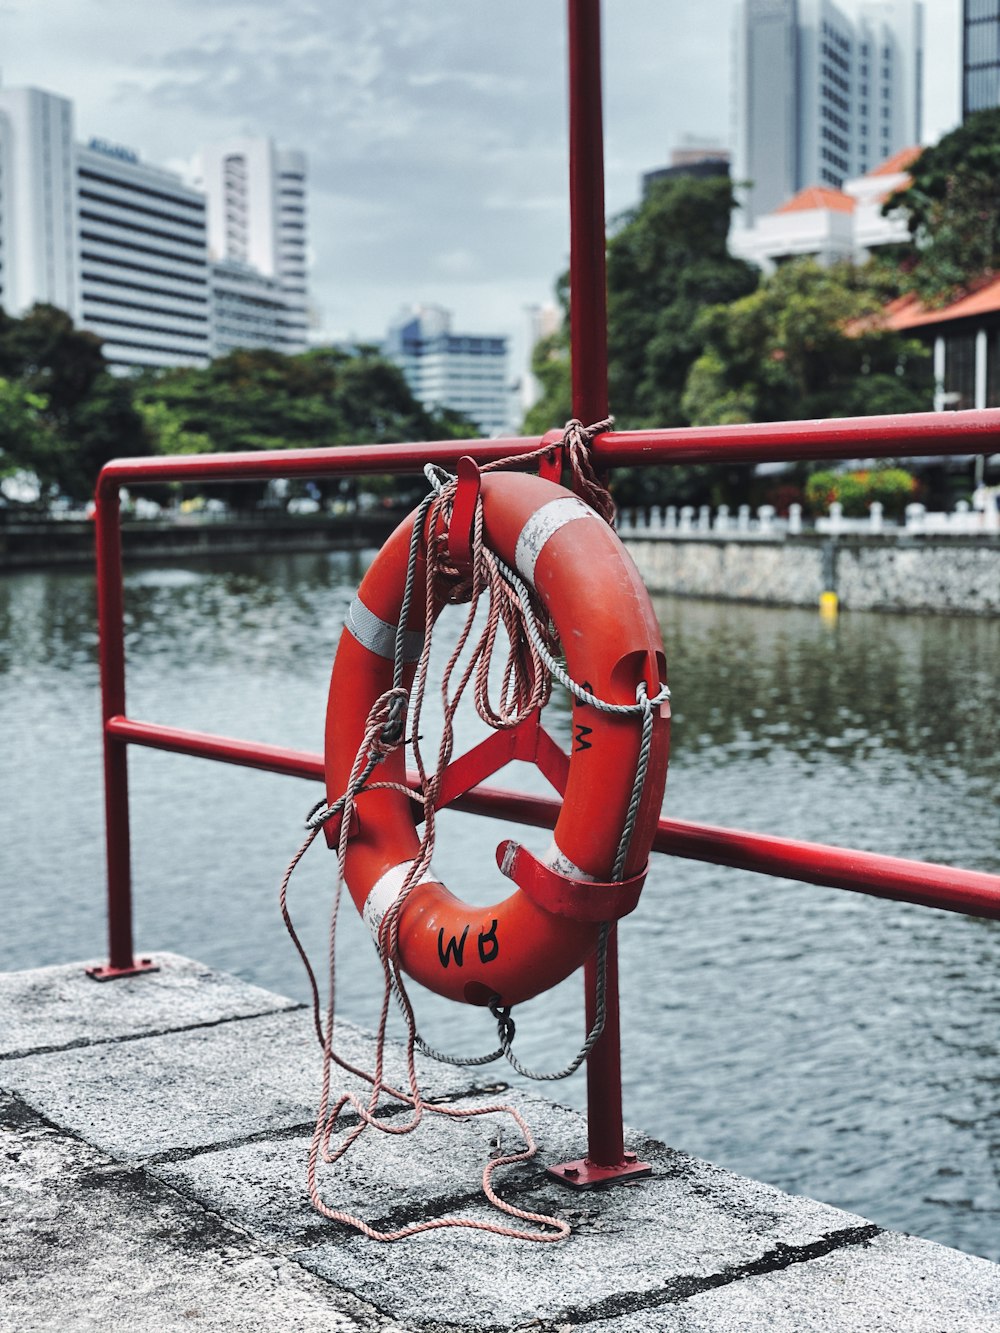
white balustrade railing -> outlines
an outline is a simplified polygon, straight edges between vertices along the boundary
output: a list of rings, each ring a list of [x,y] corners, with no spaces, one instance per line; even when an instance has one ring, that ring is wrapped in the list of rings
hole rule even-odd
[[[786,517],[779,517],[773,505],[761,505],[754,514],[748,504],[740,505],[734,517],[728,505],[720,505],[713,511],[711,506],[654,506],[650,509],[626,509],[619,512],[618,529],[623,536],[663,535],[724,537],[732,534],[770,538],[799,535],[806,530],[801,504],[792,503]],[[886,517],[881,502],[872,502],[867,517],[845,517],[840,502],[831,502],[829,515],[816,518],[813,526],[816,533],[832,535],[846,534],[875,535],[905,531],[907,535],[936,534],[957,536],[983,534],[1000,536],[1000,497],[988,491],[977,509],[964,500],[958,502],[953,512],[928,512],[921,503],[907,505],[903,525]]]

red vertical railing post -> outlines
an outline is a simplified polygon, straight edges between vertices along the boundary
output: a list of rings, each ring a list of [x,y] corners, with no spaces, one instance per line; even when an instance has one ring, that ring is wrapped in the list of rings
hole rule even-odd
[[[88,969],[90,975],[99,981],[151,969],[149,959],[136,960],[133,955],[130,838],[127,761],[127,743],[109,733],[109,720],[125,714],[124,596],[119,486],[102,479],[97,487],[95,515],[96,564],[102,727],[104,755],[109,956],[107,965]]]
[[[569,86],[570,305],[572,401],[574,415],[586,425],[608,416],[607,318],[600,0],[568,0]]]
[[[608,416],[607,317],[600,0],[568,0],[569,96],[570,307],[572,402],[574,416],[587,425]],[[626,1164],[623,1133],[617,951],[617,931],[612,926],[607,943],[604,1029],[587,1059],[588,1116],[588,1154],[585,1161],[556,1167],[552,1174],[581,1186],[645,1171],[633,1158]],[[585,966],[586,1023],[589,1032],[597,1014],[598,971],[595,959]]]

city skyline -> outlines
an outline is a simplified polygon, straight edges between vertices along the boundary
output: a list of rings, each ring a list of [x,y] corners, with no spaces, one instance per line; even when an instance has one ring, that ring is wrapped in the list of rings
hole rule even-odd
[[[311,179],[311,284],[326,329],[331,335],[380,338],[402,302],[448,306],[462,327],[514,332],[526,306],[551,299],[553,284],[568,258],[564,7],[444,2],[429,12],[415,12],[378,0],[358,11],[331,13],[307,0],[272,7],[250,0],[198,7],[192,0],[165,0],[137,26],[126,0],[9,0],[0,10],[4,86],[38,86],[75,100],[79,137],[121,141],[156,166],[186,167],[190,145],[241,134],[265,135],[309,155]],[[730,142],[731,0],[680,0],[668,7],[653,0],[606,0],[604,20],[607,207],[611,216],[639,200],[641,173],[668,162],[670,150],[688,133]],[[932,140],[959,120],[961,56],[960,0],[943,0],[928,7],[925,139]]]

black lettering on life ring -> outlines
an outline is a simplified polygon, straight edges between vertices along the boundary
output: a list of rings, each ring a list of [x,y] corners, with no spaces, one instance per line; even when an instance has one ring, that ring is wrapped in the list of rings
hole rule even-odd
[[[584,738],[592,734],[593,729],[581,723],[576,723],[575,743],[573,752],[577,753],[592,747],[592,743]],[[581,688],[590,694],[593,694],[593,686],[588,679],[581,683]],[[588,705],[582,700],[576,700],[577,707],[584,707]]]
[[[498,920],[493,918],[489,931],[479,931],[477,945],[480,962],[484,964],[494,961],[499,954],[499,944],[496,933],[498,925]]]
[[[470,926],[466,925],[460,939],[452,936],[446,947],[444,943],[444,929],[440,927],[438,938],[438,951],[440,962],[443,968],[447,968],[451,957],[454,957],[457,967],[461,968],[463,964],[464,949]]]

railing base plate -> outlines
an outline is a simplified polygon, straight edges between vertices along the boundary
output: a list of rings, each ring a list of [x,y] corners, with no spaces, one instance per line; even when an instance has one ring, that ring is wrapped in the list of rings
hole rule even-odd
[[[623,1161],[617,1165],[607,1166],[598,1165],[585,1158],[547,1167],[546,1174],[563,1185],[578,1189],[592,1189],[604,1187],[620,1181],[652,1176],[652,1166],[639,1161],[634,1154],[626,1153]]]
[[[160,970],[159,965],[155,964],[151,958],[142,958],[135,960],[129,967],[114,967],[109,964],[85,968],[87,976],[96,981],[103,982]]]

